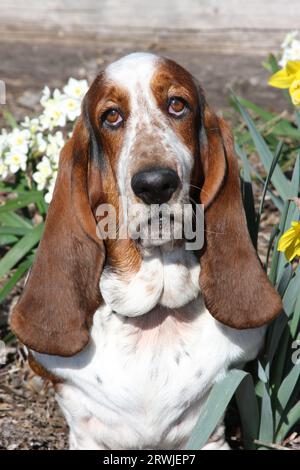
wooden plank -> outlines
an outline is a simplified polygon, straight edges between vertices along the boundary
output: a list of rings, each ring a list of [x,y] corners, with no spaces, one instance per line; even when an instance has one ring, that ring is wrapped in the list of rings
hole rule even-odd
[[[35,24],[44,29],[58,27],[63,31],[72,31],[76,28],[86,31],[97,33],[101,27],[109,28],[126,27],[146,29],[187,30],[222,30],[226,29],[285,30],[298,29],[300,24],[300,15],[299,0],[290,0],[286,2],[279,0],[222,0],[183,0],[179,1],[169,0],[84,0],[46,0],[42,1],[38,0],[1,0],[1,18],[0,23],[8,25]]]

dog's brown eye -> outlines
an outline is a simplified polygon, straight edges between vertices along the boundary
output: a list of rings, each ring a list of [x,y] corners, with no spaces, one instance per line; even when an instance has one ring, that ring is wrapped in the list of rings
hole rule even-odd
[[[111,127],[117,127],[123,122],[123,118],[120,113],[117,109],[112,108],[112,109],[107,110],[102,117],[102,121],[106,126]]]
[[[187,104],[182,98],[176,97],[172,97],[169,99],[168,106],[168,112],[173,115],[179,117],[184,115],[187,109]]]

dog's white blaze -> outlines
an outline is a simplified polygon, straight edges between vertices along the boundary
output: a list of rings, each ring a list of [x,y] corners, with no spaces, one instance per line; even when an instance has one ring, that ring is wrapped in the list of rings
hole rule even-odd
[[[132,53],[111,64],[105,71],[106,78],[126,89],[129,95],[130,105],[130,117],[128,122],[121,154],[119,159],[118,170],[118,182],[121,196],[127,197],[126,184],[126,179],[130,157],[131,148],[135,141],[137,127],[139,123],[139,119],[142,114],[144,124],[150,124],[150,116],[146,109],[140,110],[138,101],[137,90],[143,90],[143,96],[149,106],[153,108],[152,98],[150,95],[150,82],[155,70],[156,65],[159,59],[157,56],[149,53]]]
[[[130,189],[126,184],[127,180],[129,163],[133,157],[131,151],[136,139],[138,127],[142,124],[144,129],[148,130],[153,136],[154,140],[156,135],[165,146],[167,158],[169,148],[177,158],[177,170],[183,185],[182,194],[182,198],[186,198],[189,192],[189,181],[193,163],[193,157],[188,149],[171,128],[166,118],[158,107],[151,89],[151,81],[158,65],[162,59],[152,54],[146,53],[134,53],[126,56],[112,64],[106,70],[106,78],[110,80],[126,89],[129,95],[130,105],[130,117],[126,125],[126,130],[123,146],[119,160],[118,167],[118,180],[121,196],[125,196],[130,200],[132,195]],[[153,118],[160,122],[160,129],[153,129]],[[149,208],[145,207],[144,212],[144,218],[148,215]]]
[[[124,212],[124,223],[138,225],[148,219],[150,210],[149,206],[141,203],[139,212],[127,221],[126,216],[130,213],[130,206],[134,205],[133,195],[128,178],[129,165],[133,158],[139,158],[132,154],[132,149],[137,137],[138,128],[142,125],[144,130],[160,141],[165,149],[165,154],[161,157],[167,162],[169,152],[175,155],[177,171],[182,183],[182,190],[176,202],[188,202],[190,175],[193,163],[193,157],[188,149],[171,128],[168,121],[158,107],[151,89],[151,80],[161,59],[154,55],[146,53],[135,53],[127,56],[110,65],[106,71],[106,78],[126,90],[129,96],[130,115],[127,122],[123,145],[118,164],[118,183],[121,196],[126,198],[128,205],[128,213]],[[198,281],[199,273],[199,266],[192,253],[187,253],[181,248],[176,254],[155,249],[149,257],[144,257],[140,271],[133,274],[131,279],[120,277],[107,266],[102,275],[100,285],[102,295],[106,302],[114,311],[127,316],[134,316],[145,314],[159,303],[170,308],[184,305],[196,297],[199,291]],[[159,128],[154,128],[153,122],[159,122]],[[167,281],[171,276],[172,282]],[[184,289],[179,287],[185,285]]]

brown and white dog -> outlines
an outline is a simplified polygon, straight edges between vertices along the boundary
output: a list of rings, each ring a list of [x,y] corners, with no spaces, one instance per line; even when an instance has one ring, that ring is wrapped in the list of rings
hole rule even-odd
[[[12,328],[31,352],[33,366],[41,375],[46,374],[56,383],[57,398],[70,428],[70,448],[75,449],[179,449],[184,448],[212,385],[226,374],[229,368],[238,366],[255,357],[262,345],[266,324],[281,311],[280,298],[268,281],[249,238],[241,197],[237,162],[234,155],[232,135],[226,123],[207,106],[202,89],[188,72],[174,62],[151,54],[134,53],[112,64],[94,80],[84,100],[82,110],[72,136],[61,153],[59,173],[44,232],[32,270],[22,296],[12,315]],[[174,210],[173,225],[182,223],[175,211],[191,199],[205,205],[205,242],[202,250],[193,252],[185,249],[185,240],[172,240],[172,230],[169,238],[104,240],[96,234],[97,207],[106,202],[121,211],[119,196],[125,197],[129,206],[139,203],[139,209],[129,216],[129,227],[145,227],[149,222],[151,205],[166,203]],[[215,447],[222,447],[225,438],[220,435]]]

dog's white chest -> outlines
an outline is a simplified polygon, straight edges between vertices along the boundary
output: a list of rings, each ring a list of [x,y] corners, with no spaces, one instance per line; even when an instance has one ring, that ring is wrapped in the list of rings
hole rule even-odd
[[[58,389],[58,400],[70,426],[71,448],[108,449],[176,449],[184,447],[198,416],[204,400],[213,383],[225,374],[229,366],[254,357],[261,343],[262,333],[256,330],[237,332],[217,323],[206,310],[200,296],[186,307],[173,311],[160,307],[141,317],[132,319],[113,314],[108,306],[104,306],[96,312],[92,332],[92,340],[88,348],[72,358],[66,358],[37,355],[37,359],[49,369],[66,380]]]

